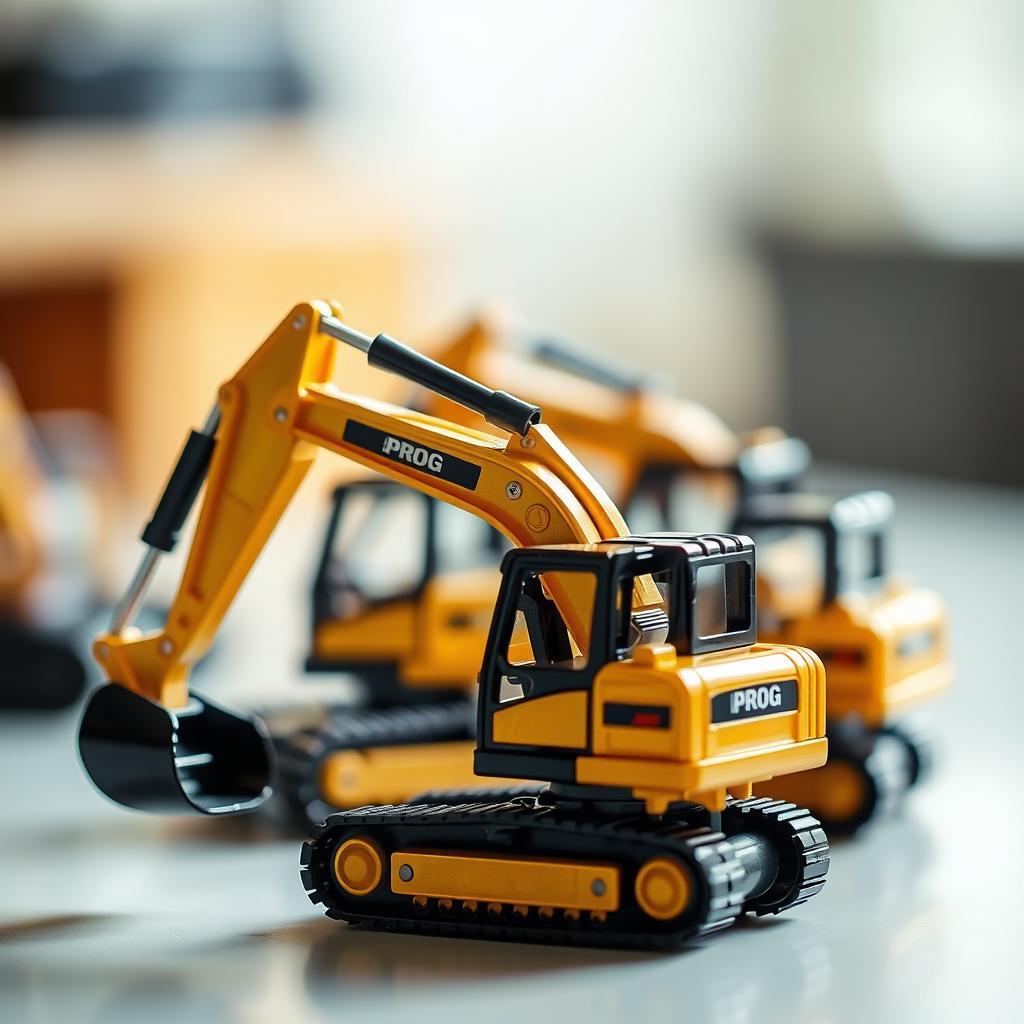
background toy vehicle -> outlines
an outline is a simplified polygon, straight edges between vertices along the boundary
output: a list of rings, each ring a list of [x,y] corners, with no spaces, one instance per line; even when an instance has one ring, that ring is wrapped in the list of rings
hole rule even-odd
[[[344,673],[363,684],[355,698],[306,709],[306,720],[291,713],[271,713],[266,719],[277,748],[280,772],[277,791],[292,809],[314,822],[336,808],[406,800],[425,787],[446,788],[472,785],[477,676],[499,581],[498,564],[505,539],[482,519],[391,480],[374,478],[354,481],[337,488],[314,586],[312,649],[305,665],[312,673]]]
[[[806,645],[816,651],[828,668],[829,761],[824,767],[780,780],[771,793],[808,804],[830,829],[849,832],[892,804],[926,772],[930,759],[927,734],[914,715],[949,686],[952,673],[948,658],[946,613],[939,596],[888,574],[886,562],[887,532],[894,504],[886,493],[874,491],[834,498],[810,494],[762,496],[744,504],[735,527],[758,538],[759,548],[768,551],[792,544],[811,545],[818,575],[787,572],[788,565],[806,565],[806,559],[777,558],[773,571],[759,575],[760,635],[771,641]]]
[[[224,387],[203,431],[192,433],[144,536],[149,549],[95,655],[112,681],[92,695],[79,732],[83,765],[102,792],[130,807],[223,814],[255,808],[267,795],[271,763],[270,743],[256,721],[230,714],[188,692],[188,665],[202,652],[319,447],[328,448],[459,507],[473,509],[519,548],[507,554],[482,670],[475,766],[479,774],[550,781],[543,794],[494,803],[382,806],[332,815],[302,852],[306,890],[334,916],[414,928],[449,929],[449,914],[462,916],[456,932],[602,944],[667,944],[727,927],[743,912],[777,913],[806,900],[825,884],[828,844],[816,819],[790,803],[751,797],[752,783],[824,763],[824,671],[818,658],[802,648],[756,643],[753,546],[746,538],[720,534],[629,538],[616,507],[540,418],[540,409],[439,366],[383,335],[371,340],[343,325],[336,307],[298,305]],[[342,393],[329,384],[334,338],[365,351],[371,364],[415,379],[471,407],[511,435],[505,439]],[[183,579],[164,629],[146,637],[124,631],[162,551],[170,548],[206,477],[207,487]],[[717,633],[701,632],[692,608],[704,594],[720,614]]]
[[[46,526],[58,517],[59,494],[52,471],[46,467],[44,453],[9,373],[0,365],[0,665],[0,708],[43,709],[64,707],[80,697],[85,684],[85,667],[75,650],[72,628],[87,615],[92,597],[91,583],[79,552],[63,559],[60,546]],[[66,570],[61,561],[73,564]]]
[[[545,410],[547,421],[571,444],[575,453],[595,474],[623,510],[629,523],[669,530],[684,522],[727,529],[741,501],[747,495],[795,490],[809,467],[810,453],[805,443],[773,427],[760,428],[742,439],[708,408],[674,394],[663,374],[652,373],[530,330],[517,329],[511,317],[498,307],[483,310],[460,335],[437,350],[438,361],[474,378],[504,380],[515,393],[531,395]],[[424,410],[471,426],[474,422],[471,412],[429,392],[421,398]]]
[[[385,760],[409,770],[414,755],[435,780],[448,771],[453,786],[459,773],[468,774],[472,711],[462,693],[474,693],[503,547],[500,536],[481,522],[383,481],[362,481],[338,487],[314,587],[313,632],[307,667],[314,672],[346,672],[362,680],[367,711],[342,700],[297,730],[270,717],[282,765],[281,793],[295,807],[317,821],[327,809],[357,805],[378,791]],[[669,529],[669,522],[727,527],[742,495],[784,490],[794,487],[809,463],[805,444],[767,428],[745,445],[709,410],[666,393],[663,381],[543,338],[525,340],[517,351],[509,347],[512,330],[497,310],[484,313],[442,351],[441,362],[475,378],[513,380],[517,388],[537,395],[550,424],[614,484],[620,506],[655,529]],[[480,422],[473,411],[428,389],[419,396],[420,406],[438,415],[471,426]],[[423,538],[397,556],[396,537]],[[407,798],[396,775],[387,798]],[[371,709],[401,707],[409,713],[382,717]],[[377,783],[365,785],[372,760]],[[358,750],[361,735],[375,753]],[[388,565],[359,568],[383,557]]]
[[[502,372],[530,398],[546,397],[545,414],[576,451],[595,451],[595,463],[617,466],[620,489],[613,491],[635,530],[672,530],[727,516],[728,528],[758,539],[763,636],[812,648],[829,662],[830,764],[809,777],[787,776],[784,788],[770,791],[809,806],[834,831],[851,831],[893,805],[920,778],[928,757],[927,731],[915,714],[948,687],[953,672],[948,659],[946,615],[939,596],[889,576],[884,554],[892,511],[890,496],[877,492],[836,499],[797,492],[809,458],[805,445],[771,430],[759,432],[760,441],[744,447],[710,414],[652,387],[649,376],[601,362],[564,344],[541,341],[515,346],[501,318],[480,317],[444,354],[466,372]],[[859,575],[842,567],[857,542],[870,567]],[[447,409],[450,404],[431,398],[424,405],[433,411]],[[564,373],[536,367],[538,362],[551,363]],[[587,383],[574,382],[569,373],[582,374]],[[816,538],[809,546],[800,535],[809,533]]]

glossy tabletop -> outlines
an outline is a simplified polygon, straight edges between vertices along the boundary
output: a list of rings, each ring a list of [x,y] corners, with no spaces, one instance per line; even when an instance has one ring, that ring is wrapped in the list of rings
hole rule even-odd
[[[282,837],[257,820],[152,819],[113,807],[93,792],[76,764],[73,714],[0,718],[0,1021],[146,1022],[232,1021],[273,1024],[350,1020],[762,1022],[1020,1020],[1022,800],[1018,792],[1024,750],[1024,631],[1018,611],[1024,562],[1024,494],[870,473],[840,472],[833,479],[848,486],[885,485],[896,495],[895,561],[917,579],[944,592],[951,606],[958,687],[937,709],[938,767],[900,816],[872,827],[854,842],[835,845],[829,882],[821,896],[780,919],[749,922],[672,955],[653,955],[366,933],[326,920],[308,902],[297,877],[300,836]],[[225,700],[296,681],[306,613],[302,595],[315,556],[316,524],[268,551],[231,618],[207,688]]]

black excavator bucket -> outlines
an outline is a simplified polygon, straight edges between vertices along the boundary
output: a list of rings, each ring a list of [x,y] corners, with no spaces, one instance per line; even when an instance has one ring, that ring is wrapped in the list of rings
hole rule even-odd
[[[90,694],[79,728],[79,752],[87,773],[99,790],[116,803],[154,813],[195,812],[212,815],[244,813],[259,808],[270,795],[274,763],[273,747],[263,722],[256,717],[236,715],[193,693],[188,707],[172,711],[117,684],[105,684]]]

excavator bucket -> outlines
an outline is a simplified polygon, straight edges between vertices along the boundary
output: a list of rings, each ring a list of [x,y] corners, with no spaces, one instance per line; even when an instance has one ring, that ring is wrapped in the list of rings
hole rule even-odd
[[[109,799],[124,806],[156,813],[195,813],[221,815],[249,812],[260,807],[270,794],[274,763],[271,741],[263,723],[257,717],[236,715],[193,693],[187,708],[170,710],[117,684],[104,684],[89,696],[79,729],[79,752],[90,779]]]

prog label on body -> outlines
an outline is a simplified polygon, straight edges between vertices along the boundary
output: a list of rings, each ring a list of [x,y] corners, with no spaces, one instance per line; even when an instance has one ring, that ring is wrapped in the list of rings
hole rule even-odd
[[[712,722],[716,723],[740,720],[796,710],[798,705],[798,688],[796,679],[757,684],[717,694],[712,699]]]

